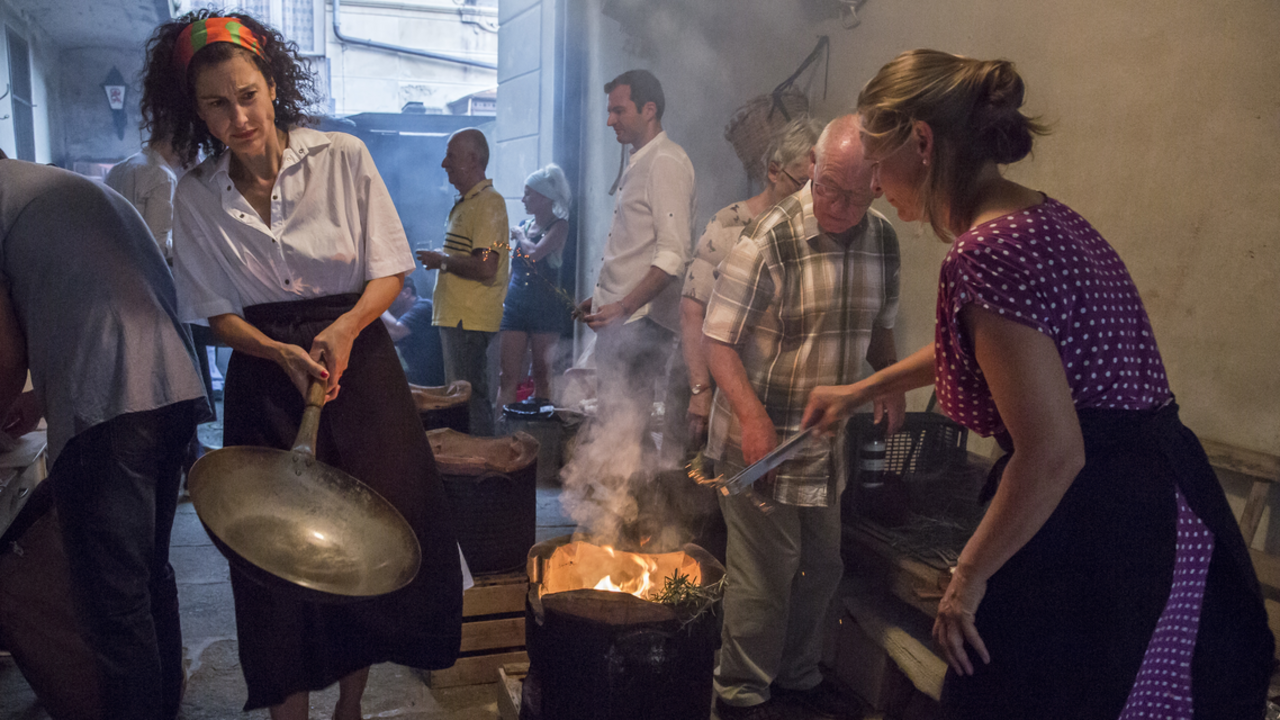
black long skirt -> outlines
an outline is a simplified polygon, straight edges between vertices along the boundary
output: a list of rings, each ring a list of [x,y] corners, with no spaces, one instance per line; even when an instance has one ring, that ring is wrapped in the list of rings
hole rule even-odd
[[[1161,613],[1170,596],[1177,540],[1176,488],[1215,537],[1191,667],[1193,709],[1196,720],[1261,720],[1274,650],[1259,586],[1245,545],[1223,491],[1195,435],[1179,421],[1176,404],[1148,412],[1088,409],[1078,411],[1085,442],[1086,464],[1042,529],[992,577],[974,620],[993,661],[986,666],[967,645],[976,674],[962,677],[949,670],[941,698],[947,720],[1115,720],[1121,713]]]
[[[232,568],[240,660],[248,689],[245,711],[281,703],[292,693],[324,689],[349,673],[379,662],[392,662],[428,670],[451,666],[459,652],[462,594],[459,554],[441,481],[392,343],[382,323],[373,322],[356,338],[338,397],[322,409],[316,451],[318,459],[348,473],[374,488],[403,514],[420,540],[424,558],[417,578],[406,588],[377,598],[341,605],[308,604],[272,591]],[[226,377],[224,444],[292,448],[305,401],[281,368],[272,362],[237,352],[231,356]],[[311,300],[246,307],[244,318],[272,339],[310,349],[314,337],[357,302],[359,295],[342,295]]]

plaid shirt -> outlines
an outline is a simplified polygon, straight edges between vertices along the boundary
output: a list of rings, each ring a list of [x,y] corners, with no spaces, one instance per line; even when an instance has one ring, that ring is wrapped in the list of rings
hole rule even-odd
[[[896,234],[885,217],[870,209],[845,246],[817,226],[809,184],[746,226],[743,237],[723,263],[706,314],[704,333],[710,338],[736,346],[751,383],[782,439],[799,430],[809,393],[817,385],[848,384],[861,377],[873,327],[892,328],[897,314],[899,287],[899,254]],[[828,506],[837,499],[841,481],[834,467],[832,441],[812,437],[796,458],[781,465],[771,497],[782,503],[803,506]],[[708,455],[722,460],[728,447],[740,458],[741,428],[725,396],[718,390],[711,415]]]

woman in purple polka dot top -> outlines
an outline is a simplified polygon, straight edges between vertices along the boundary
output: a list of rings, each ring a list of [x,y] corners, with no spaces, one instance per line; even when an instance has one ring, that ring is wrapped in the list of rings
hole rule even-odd
[[[858,100],[867,162],[874,163],[873,190],[890,201],[903,221],[926,221],[940,237],[954,240],[940,273],[935,342],[859,383],[813,391],[804,424],[829,427],[875,396],[933,384],[945,413],[982,435],[995,435],[1008,454],[997,463],[984,493],[991,505],[960,557],[934,623],[934,638],[950,666],[941,699],[948,718],[1262,718],[1273,647],[1254,570],[1222,490],[1195,436],[1181,424],[1152,330],[1136,288],[1117,253],[1086,220],[1056,199],[1003,178],[999,167],[1025,158],[1043,127],[1020,112],[1025,86],[1011,64],[918,49],[898,56],[867,83]]]

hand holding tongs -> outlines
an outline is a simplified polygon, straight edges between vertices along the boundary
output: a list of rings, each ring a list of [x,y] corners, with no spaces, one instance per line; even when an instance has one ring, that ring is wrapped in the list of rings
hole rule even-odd
[[[770,513],[774,508],[771,502],[753,491],[751,487],[754,483],[787,460],[791,459],[800,449],[804,441],[816,428],[812,427],[794,434],[765,456],[728,479],[716,478],[703,483],[715,488],[725,496],[744,494],[764,513]]]
[[[816,428],[810,427],[791,436],[764,457],[742,470],[732,477],[718,481],[720,491],[726,495],[737,495],[748,489],[751,485],[784,462],[794,457],[801,447],[804,441]]]

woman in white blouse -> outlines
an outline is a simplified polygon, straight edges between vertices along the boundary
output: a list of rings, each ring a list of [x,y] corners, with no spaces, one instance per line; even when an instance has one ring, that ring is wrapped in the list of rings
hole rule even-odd
[[[354,137],[302,128],[314,94],[314,83],[297,57],[296,48],[277,32],[244,15],[197,11],[158,28],[149,42],[142,111],[152,133],[172,137],[175,151],[188,163],[203,149],[206,159],[180,182],[175,199],[174,268],[182,320],[207,321],[220,340],[233,348],[225,386],[224,445],[292,446],[306,389],[313,378],[328,386],[316,455],[369,484],[398,508],[418,533],[424,557],[418,578],[407,588],[379,598],[346,605],[315,605],[276,594],[232,569],[241,662],[250,695],[244,710],[268,706],[273,719],[307,718],[309,692],[339,682],[338,720],[356,720],[370,664],[387,661],[428,669],[451,666],[459,648],[461,570],[441,484],[390,339],[377,319],[395,298],[414,262],[396,210],[365,146]]]

